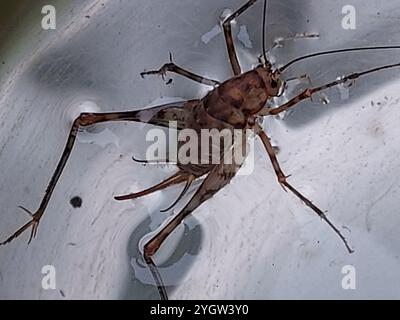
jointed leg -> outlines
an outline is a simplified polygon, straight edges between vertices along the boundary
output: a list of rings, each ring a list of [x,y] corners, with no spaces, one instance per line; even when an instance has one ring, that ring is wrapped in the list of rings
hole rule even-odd
[[[209,199],[232,180],[240,166],[233,164],[226,164],[222,163],[212,169],[199,188],[184,208],[158,233],[148,242],[144,245],[144,258],[150,269],[155,280],[162,299],[166,299],[167,295],[165,289],[152,258],[167,238],[182,222],[190,214],[203,203]]]
[[[23,227],[18,230],[4,242],[0,243],[0,245],[4,245],[11,242],[13,240],[18,237],[24,232],[31,227],[32,228],[30,236],[28,243],[29,244],[36,235],[40,220],[43,215],[46,208],[57,183],[66,164],[71,152],[76,139],[77,134],[80,126],[81,117],[80,117],[74,121],[74,122],[71,130],[62,156],[47,188],[44,196],[38,210],[34,213],[32,213],[28,210],[20,206],[20,208],[27,212],[31,216],[32,220],[24,225]]]
[[[220,83],[218,81],[206,78],[193,73],[176,65],[172,60],[172,56],[170,56],[170,63],[167,63],[162,66],[159,70],[148,71],[146,72],[142,72],[141,75],[143,77],[147,75],[161,75],[164,80],[164,78],[167,72],[172,72],[181,75],[194,81],[203,84],[215,87],[216,85],[217,87]]]
[[[154,279],[159,293],[162,300],[168,300],[168,295],[167,293],[161,277],[155,264],[152,257],[158,250],[161,245],[165,240],[180,224],[184,219],[187,216],[181,212],[170,222],[154,237],[148,242],[146,244],[144,248],[144,259]]]
[[[250,0],[240,8],[226,19],[223,23],[223,27],[229,56],[230,61],[234,75],[240,75],[241,73],[241,69],[237,56],[234,45],[232,33],[231,22],[239,16],[255,3],[258,1],[256,0]]]
[[[167,208],[160,211],[162,212],[166,212],[170,210],[176,206],[184,196],[187,192],[192,184],[196,179],[197,178],[193,175],[191,175],[187,178],[186,183],[184,188],[174,203]]]
[[[337,85],[346,83],[348,81],[353,81],[365,75],[387,69],[400,67],[400,63],[373,68],[366,71],[351,74],[340,79],[318,87],[307,89],[283,105],[277,108],[268,110],[268,115],[276,115],[286,111],[304,100],[311,98],[313,94],[333,87]],[[286,187],[292,192],[331,226],[332,229],[337,233],[344,243],[349,252],[353,252],[346,240],[337,228],[332,224],[321,210],[288,183],[285,176],[281,170],[272,146],[268,137],[263,130],[259,127],[259,135],[265,147],[272,162],[275,171],[282,186]]]
[[[178,184],[186,181],[186,184],[183,190],[175,202],[167,209],[161,211],[166,212],[176,205],[183,197],[186,193],[192,183],[196,178],[194,175],[183,171],[179,171],[179,172],[155,186],[144,191],[124,196],[115,197],[116,201],[120,201],[138,198],[166,188],[170,186]],[[162,279],[156,266],[150,256],[144,255],[145,261],[152,275],[155,280],[160,296],[162,300],[168,300],[168,296],[164,285]]]
[[[144,122],[166,126],[169,121],[176,120],[184,117],[182,113],[183,109],[173,104],[169,104],[164,106],[156,107],[145,110],[109,113],[82,113],[74,122],[68,137],[67,142],[60,160],[49,183],[44,196],[38,210],[34,213],[22,207],[21,208],[31,216],[31,220],[18,230],[6,240],[0,243],[1,246],[9,243],[20,236],[23,233],[30,228],[32,228],[29,240],[29,244],[36,235],[40,220],[42,217],[47,207],[58,181],[69,158],[76,140],[77,135],[80,127],[84,127],[103,122],[116,121],[129,121]]]
[[[115,197],[115,200],[120,201],[130,200],[135,199],[154,193],[154,192],[162,190],[170,186],[186,182],[192,181],[196,178],[191,174],[183,171],[179,171],[179,172],[169,178],[154,186],[150,188],[143,191],[127,195]]]
[[[365,75],[377,72],[382,70],[400,67],[400,63],[392,64],[374,68],[369,70],[357,73],[354,73],[337,80],[321,86],[307,89],[283,105],[274,109],[269,110],[269,115],[276,115],[286,111],[300,102],[304,100],[310,99],[315,93],[331,88],[337,85],[344,84],[349,81],[353,81]]]
[[[317,214],[321,218],[327,222],[328,224],[341,239],[350,253],[354,252],[353,251],[348,244],[346,239],[326,216],[323,211],[316,206],[308,199],[287,182],[287,178],[281,169],[275,153],[273,147],[270,142],[270,140],[266,133],[263,131],[261,127],[258,127],[258,134],[262,141],[264,145],[269,156],[276,174],[279,182],[285,190],[288,189],[301,200]]]

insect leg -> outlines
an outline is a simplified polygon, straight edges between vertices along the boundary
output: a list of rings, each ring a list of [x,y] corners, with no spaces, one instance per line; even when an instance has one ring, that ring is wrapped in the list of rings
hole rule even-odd
[[[194,181],[195,181],[196,177],[197,176],[191,175],[190,175],[187,180],[184,188],[178,197],[173,204],[168,207],[168,208],[161,210],[161,212],[166,212],[170,210],[175,207],[184,196],[187,192]]]
[[[47,207],[55,188],[69,158],[76,140],[77,135],[80,127],[84,127],[103,122],[116,121],[131,121],[149,123],[162,126],[168,126],[169,121],[177,121],[178,125],[184,121],[184,109],[173,104],[135,111],[108,113],[82,113],[74,122],[70,132],[62,155],[48,185],[38,210],[34,213],[22,207],[19,207],[30,215],[31,220],[19,229],[7,239],[3,242],[0,242],[0,245],[5,245],[17,238],[31,227],[30,239],[29,237],[29,244],[36,235],[39,223]]]
[[[158,70],[143,72],[139,75],[144,78],[147,75],[160,75],[164,79],[165,76],[167,72],[172,72],[183,76],[201,84],[203,84],[215,87],[219,85],[221,83],[220,82],[200,76],[192,72],[182,68],[173,63],[172,59],[172,55],[170,55],[170,62],[165,64]]]
[[[148,242],[144,245],[144,258],[154,278],[160,294],[161,298],[164,299],[167,297],[165,289],[157,269],[152,259],[152,257],[158,250],[167,238],[185,218],[203,203],[209,199],[230,182],[235,175],[240,166],[233,164],[227,164],[221,163],[212,169],[199,188],[185,207],[166,226]]]
[[[273,147],[271,144],[270,139],[260,126],[257,127],[258,134],[262,141],[264,145],[269,156],[276,174],[279,182],[283,187],[288,189],[308,206],[333,229],[336,234],[338,235],[345,245],[350,254],[353,252],[346,239],[341,233],[327,217],[324,212],[315,205],[307,198],[298,191],[291,185],[287,181],[287,176],[283,172],[280,166],[276,155]]]
[[[307,89],[281,106],[271,110],[269,110],[269,115],[276,115],[286,111],[300,102],[304,100],[310,99],[315,93],[328,89],[341,84],[344,84],[349,81],[353,81],[359,78],[368,74],[374,73],[382,70],[400,67],[400,63],[395,64],[387,65],[370,69],[366,71],[355,73],[345,76],[337,80],[318,87],[310,88]]]
[[[233,39],[232,32],[231,22],[239,16],[255,3],[258,1],[256,0],[250,0],[246,3],[226,19],[223,24],[224,33],[230,61],[231,65],[234,75],[241,75],[241,68],[237,56],[235,48]]]
[[[170,186],[184,182],[193,181],[194,177],[192,174],[183,171],[179,171],[179,172],[175,174],[169,178],[154,186],[150,188],[140,192],[134,193],[128,195],[118,196],[115,197],[115,200],[120,201],[130,200],[135,199],[154,193],[154,192],[162,190]]]

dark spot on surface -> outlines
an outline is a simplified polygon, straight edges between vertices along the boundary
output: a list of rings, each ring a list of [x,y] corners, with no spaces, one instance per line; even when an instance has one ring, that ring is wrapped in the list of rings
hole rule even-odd
[[[2,61],[2,64],[5,65],[5,61]]]
[[[173,79],[169,79],[166,83],[166,85],[169,85],[173,83]]]
[[[77,208],[81,208],[83,201],[81,197],[77,196],[75,197],[70,200],[70,205],[71,203],[72,207],[76,209]]]
[[[85,18],[89,19],[90,17],[90,15],[86,15]]]
[[[66,297],[65,293],[61,290],[59,291],[62,297],[65,298]]]

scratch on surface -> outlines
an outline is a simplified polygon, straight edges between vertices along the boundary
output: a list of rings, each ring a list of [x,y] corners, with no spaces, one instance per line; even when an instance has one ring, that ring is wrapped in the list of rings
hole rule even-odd
[[[365,219],[366,227],[368,232],[370,232],[372,228],[371,225],[371,212],[374,207],[385,198],[395,185],[396,185],[397,181],[396,179],[380,196],[379,196],[375,199],[369,207],[366,214]]]
[[[93,243],[94,242],[104,236],[105,235],[101,233],[97,233],[99,234],[96,234],[87,240],[83,242],[79,243],[73,242],[68,244],[68,245],[77,249],[81,249],[89,244]],[[71,245],[72,244],[74,245]]]

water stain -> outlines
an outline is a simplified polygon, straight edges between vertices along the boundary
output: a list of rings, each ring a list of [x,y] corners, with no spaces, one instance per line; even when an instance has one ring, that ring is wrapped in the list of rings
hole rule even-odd
[[[133,231],[128,243],[127,250],[127,261],[130,265],[132,272],[129,276],[126,286],[121,293],[120,298],[126,300],[159,300],[159,295],[157,289],[153,284],[153,280],[149,271],[143,261],[142,255],[139,249],[139,243],[144,236],[152,231],[150,227],[151,223],[151,218],[149,217],[139,224],[137,228]],[[189,228],[185,223],[183,235],[179,241],[177,246],[172,256],[164,263],[157,267],[167,287],[167,291],[170,295],[179,282],[190,269],[200,251],[203,234],[200,224],[190,224],[196,226]],[[187,219],[195,219],[193,216]]]

